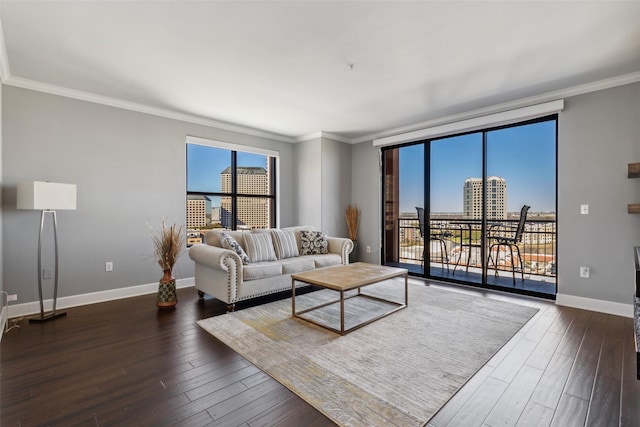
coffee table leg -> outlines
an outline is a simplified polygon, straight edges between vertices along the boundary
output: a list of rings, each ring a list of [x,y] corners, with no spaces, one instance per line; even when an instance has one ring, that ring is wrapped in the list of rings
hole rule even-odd
[[[295,316],[295,279],[292,278],[292,316],[296,317]]]
[[[406,272],[404,276],[405,280],[405,306],[408,306],[408,275]]]
[[[344,312],[344,291],[340,291],[340,315],[341,331],[341,335],[344,335],[345,331]]]

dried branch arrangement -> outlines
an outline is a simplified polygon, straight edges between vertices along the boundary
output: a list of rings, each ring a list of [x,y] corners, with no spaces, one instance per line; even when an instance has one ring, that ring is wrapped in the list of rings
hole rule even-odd
[[[345,216],[347,224],[349,236],[350,240],[356,240],[357,235],[357,231],[360,217],[360,211],[357,207],[357,205],[348,205],[346,209]]]
[[[161,231],[157,234],[152,236],[154,247],[154,252],[158,263],[164,271],[168,270],[172,270],[184,246],[184,238],[183,227],[175,224],[167,227],[163,220]]]

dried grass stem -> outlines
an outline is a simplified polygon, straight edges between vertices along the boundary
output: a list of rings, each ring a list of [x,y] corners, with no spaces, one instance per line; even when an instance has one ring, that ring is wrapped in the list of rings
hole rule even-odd
[[[172,271],[175,264],[183,248],[184,238],[183,227],[174,224],[168,227],[163,220],[161,232],[159,234],[152,236],[154,247],[154,252],[158,263],[165,272],[167,270]]]
[[[345,216],[348,229],[349,237],[352,240],[356,240],[359,221],[360,215],[360,211],[357,207],[357,205],[348,205],[346,209]]]

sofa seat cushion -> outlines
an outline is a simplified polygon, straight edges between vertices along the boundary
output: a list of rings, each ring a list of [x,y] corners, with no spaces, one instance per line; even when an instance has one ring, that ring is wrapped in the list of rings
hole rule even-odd
[[[277,262],[256,262],[258,263],[253,263],[243,266],[243,280],[246,281],[254,280],[272,277],[279,276],[283,274],[283,269],[281,264]]]
[[[313,257],[294,257],[296,258],[291,258],[280,261],[280,263],[282,266],[282,270],[283,274],[293,274],[307,271],[315,269],[315,263]]]
[[[342,260],[340,255],[331,253],[327,254],[319,255],[307,255],[298,257],[301,259],[310,259],[314,261],[315,268],[321,268],[333,266],[340,265]]]

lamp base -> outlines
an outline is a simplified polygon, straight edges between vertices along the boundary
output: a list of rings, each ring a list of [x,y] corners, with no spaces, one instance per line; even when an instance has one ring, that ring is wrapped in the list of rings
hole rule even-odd
[[[29,318],[29,322],[43,322],[51,320],[60,317],[64,317],[68,313],[64,312],[50,312],[50,313],[38,315],[39,316]]]

